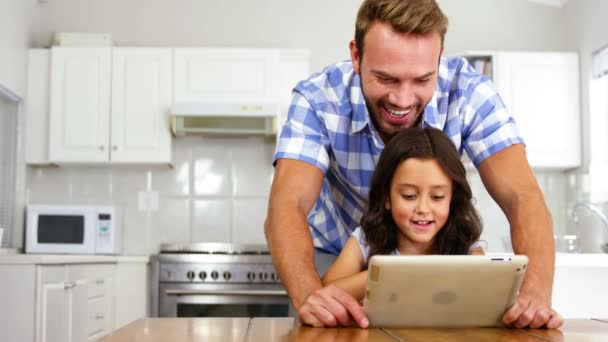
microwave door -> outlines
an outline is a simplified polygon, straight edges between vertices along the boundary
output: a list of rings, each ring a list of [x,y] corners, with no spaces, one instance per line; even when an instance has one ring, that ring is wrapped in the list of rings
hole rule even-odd
[[[87,218],[88,214],[54,213],[40,213],[33,218],[36,222],[33,236],[30,238],[31,246],[27,251],[29,253],[58,253],[81,254],[90,254],[94,253],[94,239],[92,227],[89,227],[91,220]]]

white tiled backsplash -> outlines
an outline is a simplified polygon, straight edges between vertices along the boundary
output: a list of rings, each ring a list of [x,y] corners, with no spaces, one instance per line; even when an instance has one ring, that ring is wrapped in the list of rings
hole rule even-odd
[[[247,243],[265,243],[263,228],[273,171],[271,163],[275,145],[274,139],[259,137],[212,137],[188,136],[174,140],[174,169],[167,166],[144,166],[128,165],[94,166],[27,167],[27,203],[64,203],[113,204],[118,208],[123,229],[123,254],[145,254],[158,252],[159,243],[222,242]],[[484,220],[483,238],[488,242],[490,251],[507,251],[511,246],[505,246],[504,237],[508,240],[509,230],[506,218],[485,190],[476,172],[468,172],[478,208]],[[545,171],[536,173],[553,216],[556,234],[564,234],[566,221],[567,193],[566,175],[558,171]],[[158,194],[158,210],[138,206],[141,192]]]
[[[250,243],[265,243],[263,224],[266,215],[267,201],[273,174],[272,159],[275,146],[275,138],[253,137],[212,137],[188,136],[174,140],[174,167],[125,165],[40,167],[27,167],[27,203],[60,203],[113,204],[118,208],[123,229],[123,254],[144,254],[157,252],[160,243],[221,242]],[[158,210],[138,206],[141,192],[158,193]]]

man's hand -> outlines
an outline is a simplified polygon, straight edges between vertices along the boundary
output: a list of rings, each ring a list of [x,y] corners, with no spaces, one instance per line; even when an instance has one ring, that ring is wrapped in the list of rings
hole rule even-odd
[[[362,328],[368,328],[369,322],[361,306],[353,297],[343,290],[333,285],[328,286],[315,290],[298,309],[298,315],[301,323],[318,327],[332,327],[337,325],[348,326],[355,324]]]
[[[564,322],[564,318],[558,313],[551,308],[548,301],[541,299],[541,297],[532,295],[525,293],[520,293],[517,298],[515,304],[507,311],[503,317],[503,324],[517,328],[524,328],[526,327],[535,329],[545,327],[545,328],[554,329],[561,327]]]

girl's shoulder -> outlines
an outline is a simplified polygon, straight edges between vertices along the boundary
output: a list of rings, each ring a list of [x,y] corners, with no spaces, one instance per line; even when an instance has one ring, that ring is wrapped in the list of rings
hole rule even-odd
[[[369,246],[366,239],[365,234],[360,226],[359,226],[352,232],[352,236],[356,239],[358,243],[362,253],[364,261],[367,263],[367,262],[369,255],[370,249],[369,251]]]

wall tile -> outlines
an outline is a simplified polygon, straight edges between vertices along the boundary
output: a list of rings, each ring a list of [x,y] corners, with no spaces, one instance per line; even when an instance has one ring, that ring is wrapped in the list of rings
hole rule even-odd
[[[161,243],[175,243],[186,244],[190,243],[190,199],[179,198],[160,196],[159,203],[160,210],[151,212],[150,217],[150,238],[148,242],[148,250],[153,253],[158,251]]]
[[[231,222],[232,201],[228,199],[200,199],[194,200],[193,207],[192,236],[192,242],[223,242],[228,243],[232,241]]]
[[[95,204],[94,203],[106,204],[110,203],[112,199],[111,170],[108,166],[96,166],[94,167],[69,167],[67,170],[71,176],[72,194],[73,201],[79,203]]]
[[[115,201],[125,200],[132,205],[137,205],[137,194],[141,191],[147,191],[147,181],[149,168],[147,166],[125,165],[112,166],[112,196]]]
[[[71,185],[70,174],[62,168],[52,167],[28,167],[27,172],[26,189],[27,203],[69,203],[72,197],[72,189]]]
[[[232,194],[235,196],[268,196],[270,191],[274,169],[272,165],[272,159],[275,145],[274,142],[262,137],[253,137],[243,141],[243,145],[233,149],[233,176],[232,181],[233,187]]]
[[[192,150],[188,143],[191,139],[187,139],[183,141],[179,140],[174,144],[173,159],[173,168],[163,165],[158,165],[150,168],[152,175],[152,179],[151,190],[157,191],[161,194],[170,196],[177,195],[182,195],[186,196],[190,194],[191,188],[190,178],[192,161]]]
[[[266,244],[264,232],[264,225],[267,209],[267,199],[264,198],[260,199],[233,199],[232,222],[233,222],[232,231],[232,242],[237,243]]]
[[[194,195],[217,195],[230,196],[231,190],[231,149],[219,141],[213,144],[214,140],[202,140],[201,145],[193,148],[192,152],[193,164],[194,168],[193,173],[193,187]]]
[[[125,202],[121,205],[118,205],[121,218],[120,221],[122,229],[123,243],[122,254],[127,255],[143,255],[147,254],[149,250],[150,230],[150,213],[138,210],[136,203],[129,202]]]

